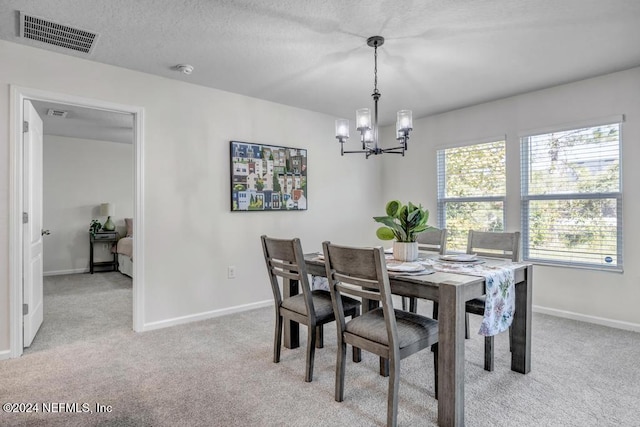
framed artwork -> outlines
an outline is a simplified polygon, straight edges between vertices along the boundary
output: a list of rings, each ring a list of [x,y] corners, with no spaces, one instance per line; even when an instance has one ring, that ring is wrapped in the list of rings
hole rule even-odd
[[[230,188],[231,200],[231,211],[278,211],[307,210],[308,201],[307,184],[307,150],[296,148],[260,144],[237,141],[230,141],[230,167],[231,173]]]

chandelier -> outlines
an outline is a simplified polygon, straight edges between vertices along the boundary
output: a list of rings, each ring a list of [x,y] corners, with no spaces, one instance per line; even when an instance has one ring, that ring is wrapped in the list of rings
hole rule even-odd
[[[374,90],[372,95],[374,102],[374,119],[373,124],[371,118],[371,112],[369,108],[364,108],[356,110],[356,125],[359,132],[362,145],[362,149],[354,151],[344,151],[344,144],[349,137],[349,120],[345,119],[337,119],[335,124],[336,130],[336,137],[341,145],[341,155],[353,153],[364,153],[367,159],[372,155],[376,155],[386,153],[404,154],[408,147],[409,134],[412,129],[412,110],[400,110],[397,112],[396,131],[396,139],[400,145],[389,148],[382,148],[379,143],[378,120],[378,102],[381,95],[377,87],[377,48],[383,45],[385,39],[381,36],[372,36],[367,39],[367,45],[374,48]]]

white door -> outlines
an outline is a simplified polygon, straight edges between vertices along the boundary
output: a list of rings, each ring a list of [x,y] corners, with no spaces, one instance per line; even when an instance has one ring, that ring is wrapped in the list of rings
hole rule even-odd
[[[24,100],[24,119],[26,123],[23,135],[23,157],[24,161],[23,170],[24,183],[23,196],[23,211],[26,215],[26,222],[23,227],[23,304],[27,305],[23,321],[23,343],[25,348],[30,346],[43,321],[43,236],[42,222],[43,214],[43,122],[30,101]]]

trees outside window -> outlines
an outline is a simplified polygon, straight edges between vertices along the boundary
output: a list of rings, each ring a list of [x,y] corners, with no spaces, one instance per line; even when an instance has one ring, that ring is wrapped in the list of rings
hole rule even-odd
[[[622,269],[622,203],[620,161],[620,123],[609,124],[526,136],[521,138],[521,146],[523,259],[558,264],[618,269]]]
[[[524,260],[540,263],[622,271],[623,264],[622,224],[621,126],[622,116],[606,120],[600,124],[527,134],[521,137],[521,214],[522,256]],[[465,251],[468,230],[504,231],[506,191],[505,141],[501,140],[438,150],[438,226],[448,228],[448,248],[454,251]]]
[[[438,224],[440,228],[448,228],[448,249],[455,251],[466,251],[468,230],[491,231],[504,231],[504,208],[506,193],[506,155],[505,140],[496,141],[438,150],[437,154],[438,164]]]

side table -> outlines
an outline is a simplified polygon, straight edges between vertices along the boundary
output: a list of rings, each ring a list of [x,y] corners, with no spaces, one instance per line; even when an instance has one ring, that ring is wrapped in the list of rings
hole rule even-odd
[[[117,253],[113,252],[113,259],[110,261],[94,262],[94,243],[109,243],[113,244],[117,243],[119,237],[117,232],[113,231],[99,231],[94,234],[90,234],[90,273],[93,274],[96,267],[110,267],[110,270],[101,270],[104,271],[117,271]]]

